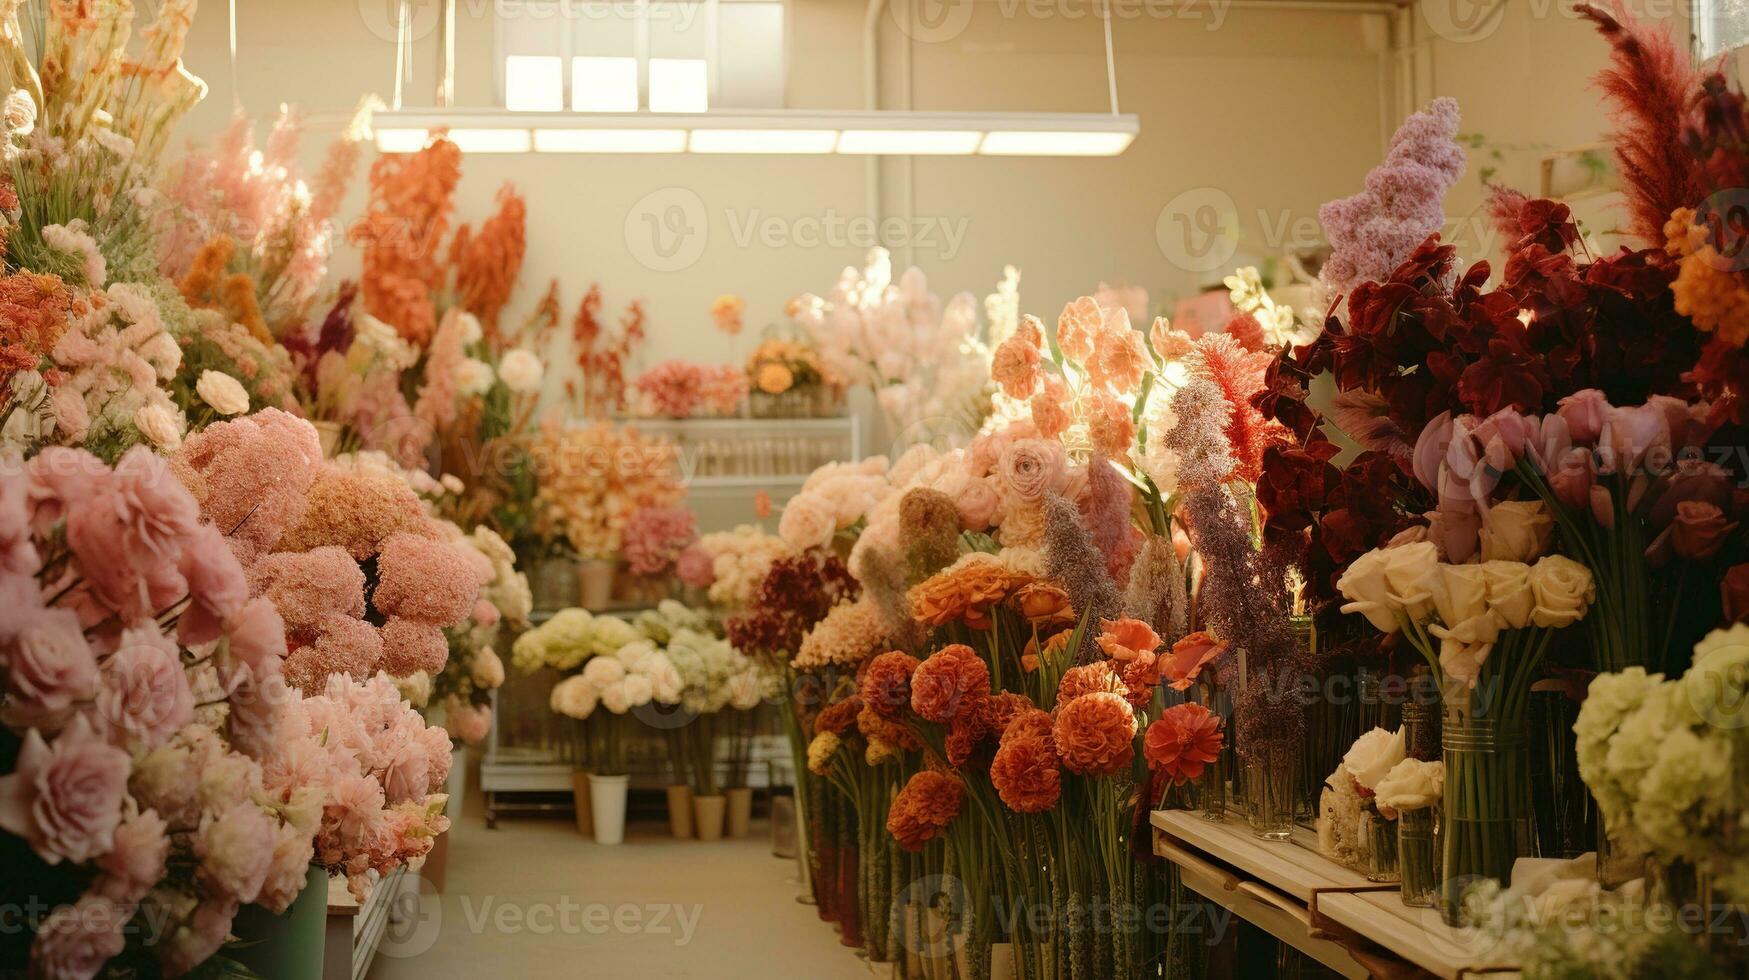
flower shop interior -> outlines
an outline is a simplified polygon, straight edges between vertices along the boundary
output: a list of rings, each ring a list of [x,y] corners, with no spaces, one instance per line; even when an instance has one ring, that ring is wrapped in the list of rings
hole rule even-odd
[[[1738,78],[1749,8],[1735,0],[51,0],[0,5],[0,978],[878,977],[884,979],[1749,977],[1749,527],[1749,101]]]

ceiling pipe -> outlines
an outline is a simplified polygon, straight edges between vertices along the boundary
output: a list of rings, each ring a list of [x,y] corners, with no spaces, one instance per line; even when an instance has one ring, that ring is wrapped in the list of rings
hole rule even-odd
[[[863,40],[864,74],[864,108],[871,111],[879,109],[879,21],[887,6],[887,0],[868,0],[865,16]],[[880,159],[870,156],[865,163],[865,207],[869,218],[877,223],[881,220]]]

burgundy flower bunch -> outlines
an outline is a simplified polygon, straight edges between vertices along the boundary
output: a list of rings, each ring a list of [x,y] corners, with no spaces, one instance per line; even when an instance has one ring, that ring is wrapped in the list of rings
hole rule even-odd
[[[810,549],[798,554],[774,560],[748,611],[728,619],[725,624],[728,639],[735,648],[744,652],[792,652],[799,649],[803,636],[840,602],[855,600],[861,589],[840,557],[820,549]]]

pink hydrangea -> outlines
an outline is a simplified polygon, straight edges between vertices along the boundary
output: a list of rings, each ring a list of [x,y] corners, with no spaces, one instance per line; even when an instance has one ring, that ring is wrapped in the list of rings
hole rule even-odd
[[[309,423],[277,409],[265,409],[251,415],[214,424],[189,437],[171,462],[177,475],[195,495],[205,516],[245,552],[272,551],[282,534],[301,519],[309,490],[323,459],[318,435]]]
[[[709,549],[700,542],[694,542],[681,552],[676,562],[676,574],[683,584],[696,589],[708,588],[715,580],[714,558]]]
[[[448,642],[441,629],[416,620],[393,617],[381,629],[383,653],[378,667],[392,677],[407,677],[420,672],[435,674],[443,670],[449,654]]]
[[[283,673],[288,683],[307,693],[322,691],[331,676],[345,675],[357,678],[367,677],[375,670],[383,655],[383,639],[378,630],[362,620],[336,615],[320,621],[316,640],[289,653],[284,662]]]
[[[282,536],[277,546],[282,550],[305,551],[328,545],[340,546],[360,562],[375,555],[391,536],[411,532],[430,535],[430,522],[423,503],[406,481],[391,472],[326,464],[310,486],[302,519]]]
[[[320,623],[331,616],[362,617],[365,612],[365,576],[359,565],[345,549],[337,546],[326,546],[303,552],[279,552],[262,557],[250,570],[254,594],[270,599],[288,628],[299,633],[312,633]]]
[[[623,532],[622,553],[633,573],[640,575],[656,575],[664,573],[674,566],[682,554],[697,538],[697,517],[691,510],[680,507],[642,507],[632,513]]]
[[[478,571],[463,548],[439,540],[402,533],[388,538],[383,544],[377,565],[378,581],[370,601],[384,616],[404,618],[439,627],[462,624],[469,617],[482,583]]]

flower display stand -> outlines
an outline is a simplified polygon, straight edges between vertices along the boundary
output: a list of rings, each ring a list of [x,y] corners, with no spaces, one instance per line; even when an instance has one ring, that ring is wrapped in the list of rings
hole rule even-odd
[[[1178,866],[1184,886],[1296,948],[1341,975],[1356,978],[1429,974],[1446,980],[1517,972],[1515,967],[1491,958],[1496,935],[1446,926],[1437,908],[1409,908],[1400,901],[1396,885],[1380,885],[1319,855],[1313,832],[1296,826],[1288,841],[1258,840],[1236,813],[1219,822],[1192,811],[1162,810],[1151,814],[1155,853]]]
[[[361,904],[351,895],[344,878],[328,878],[328,908],[323,953],[322,980],[365,980],[375,955],[392,927],[406,930],[417,924],[411,920],[419,914],[418,874],[409,875],[408,867],[403,865],[375,884]]]

